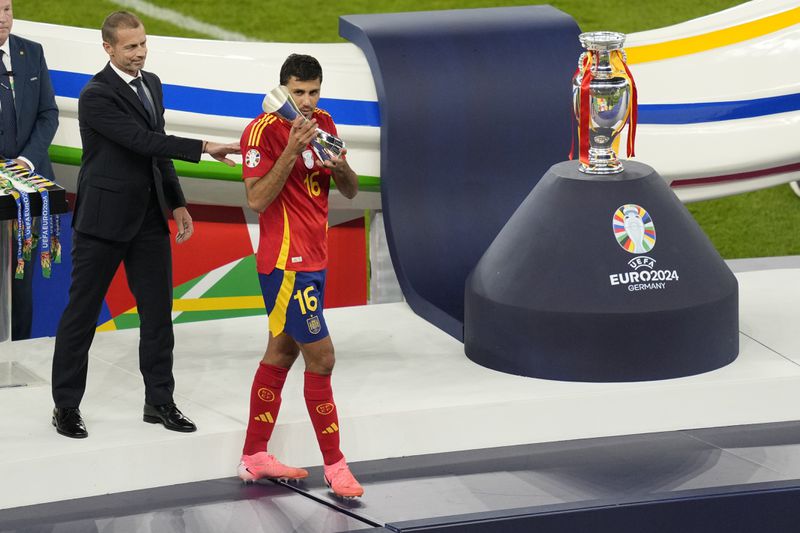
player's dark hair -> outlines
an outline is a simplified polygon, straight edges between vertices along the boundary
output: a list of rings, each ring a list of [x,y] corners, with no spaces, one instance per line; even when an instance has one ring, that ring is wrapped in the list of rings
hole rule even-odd
[[[281,85],[286,85],[290,77],[294,77],[301,81],[310,81],[318,79],[322,83],[322,69],[320,63],[313,56],[298,54],[290,54],[281,67],[279,80]]]
[[[143,24],[136,15],[126,11],[117,11],[108,15],[105,19],[101,28],[101,32],[102,40],[112,45],[116,44],[117,38],[117,32],[119,28],[130,29],[134,29],[139,27]]]

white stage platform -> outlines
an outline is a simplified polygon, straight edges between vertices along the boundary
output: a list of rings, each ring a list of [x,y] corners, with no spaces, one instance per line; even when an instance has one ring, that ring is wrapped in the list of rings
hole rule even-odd
[[[800,419],[800,338],[792,326],[800,315],[800,267],[739,272],[740,289],[740,355],[732,365],[702,375],[655,382],[598,384],[558,382],[507,375],[480,367],[467,359],[460,343],[413,314],[405,304],[389,304],[329,310],[326,314],[337,350],[334,389],[341,420],[343,450],[351,462],[356,461],[519,444]],[[81,407],[90,435],[88,439],[74,440],[57,435],[49,420],[52,407],[49,385],[53,338],[1,344],[0,363],[14,361],[42,379],[28,386],[0,389],[0,509],[203,480],[234,476],[243,441],[251,380],[266,343],[266,316],[176,325],[175,371],[177,404],[200,428],[195,434],[179,434],[142,422],[143,387],[137,361],[138,329],[97,334],[91,353],[88,388]],[[270,450],[288,463],[310,466],[322,463],[302,397],[302,367],[292,370],[284,390],[284,401]]]

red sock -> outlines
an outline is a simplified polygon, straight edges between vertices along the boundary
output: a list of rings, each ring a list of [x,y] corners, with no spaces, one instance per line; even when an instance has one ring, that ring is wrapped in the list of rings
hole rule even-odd
[[[313,427],[315,431],[324,462],[327,466],[339,461],[343,456],[340,450],[340,442],[337,411],[333,398],[330,375],[322,375],[305,372],[304,396]]]
[[[288,369],[272,365],[261,363],[255,375],[252,386],[250,401],[250,413],[243,451],[243,455],[252,455],[259,452],[266,451],[268,442],[274,429],[281,403],[281,392],[288,373]]]

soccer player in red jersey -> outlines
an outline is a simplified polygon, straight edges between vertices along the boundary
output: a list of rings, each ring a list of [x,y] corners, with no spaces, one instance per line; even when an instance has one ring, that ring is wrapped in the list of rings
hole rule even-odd
[[[312,56],[293,54],[287,58],[280,71],[280,84],[286,86],[303,116],[290,123],[276,115],[265,113],[253,120],[244,131],[240,141],[243,158],[243,175],[249,207],[259,213],[260,239],[257,254],[257,268],[269,321],[269,336],[267,348],[253,381],[246,438],[238,474],[245,482],[261,478],[302,479],[308,475],[306,470],[284,465],[267,452],[267,444],[274,428],[281,402],[281,391],[289,370],[301,352],[305,363],[304,397],[324,460],[325,480],[337,496],[356,497],[363,495],[363,489],[353,476],[339,447],[339,422],[331,388],[331,374],[335,363],[334,349],[323,315],[323,301],[327,256],[328,195],[331,177],[344,197],[353,198],[358,192],[358,178],[343,156],[321,161],[310,144],[318,128],[337,136],[336,127],[330,115],[317,107],[322,80],[322,68]]]

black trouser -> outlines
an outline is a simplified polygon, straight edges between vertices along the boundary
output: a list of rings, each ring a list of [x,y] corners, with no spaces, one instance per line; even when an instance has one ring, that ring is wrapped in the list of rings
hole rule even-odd
[[[157,202],[153,200],[140,230],[130,242],[119,242],[104,240],[77,231],[73,231],[72,276],[68,303],[60,320],[57,332],[53,362],[52,387],[56,408],[79,407],[86,385],[88,355],[105,294],[120,263],[124,263],[129,286],[136,300],[140,321],[139,361],[145,385],[145,402],[151,405],[159,405],[171,402],[174,386],[172,371],[174,338],[171,319],[172,299],[172,278],[169,236],[158,208]]]

